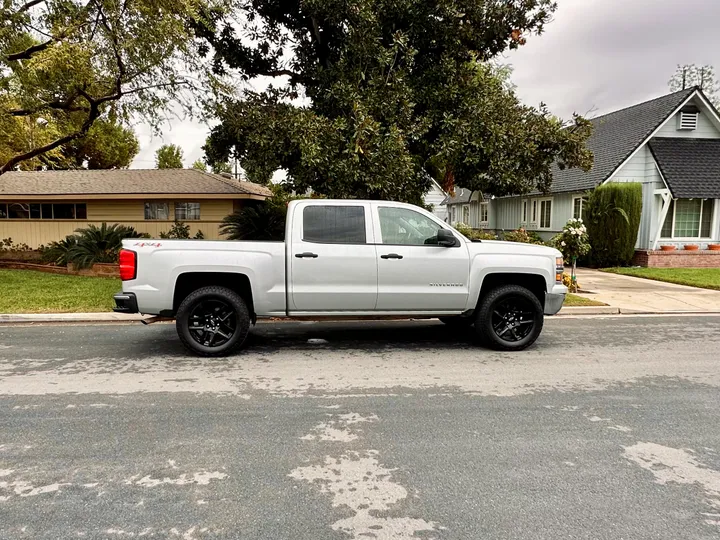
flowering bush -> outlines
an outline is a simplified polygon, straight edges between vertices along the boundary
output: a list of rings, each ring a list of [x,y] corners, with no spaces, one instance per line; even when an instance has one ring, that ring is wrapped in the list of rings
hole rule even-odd
[[[572,292],[576,292],[578,288],[575,272],[577,259],[582,256],[586,255],[590,250],[590,244],[588,238],[587,230],[581,219],[573,219],[569,220],[563,228],[563,231],[552,238],[551,243],[555,247],[561,252],[565,261],[572,263],[571,284],[569,288]]]
[[[522,227],[513,231],[504,232],[503,237],[504,241],[516,242],[534,244],[544,244],[543,240],[537,232],[529,231]]]

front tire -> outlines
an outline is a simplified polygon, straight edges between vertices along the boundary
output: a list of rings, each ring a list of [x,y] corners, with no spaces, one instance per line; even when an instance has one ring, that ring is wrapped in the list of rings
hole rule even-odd
[[[524,287],[516,285],[504,285],[492,290],[482,299],[478,311],[475,326],[476,330],[484,343],[493,349],[507,351],[517,351],[525,349],[534,343],[542,331],[544,319],[543,307],[537,297],[529,290]]]
[[[182,302],[176,314],[176,329],[182,343],[189,351],[200,356],[212,357],[229,355],[244,344],[250,328],[250,317],[248,308],[242,297],[228,288],[216,286],[210,286],[198,289],[189,294]]]

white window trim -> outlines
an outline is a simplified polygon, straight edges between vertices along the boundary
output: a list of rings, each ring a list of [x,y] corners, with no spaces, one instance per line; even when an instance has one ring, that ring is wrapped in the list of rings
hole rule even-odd
[[[520,222],[521,226],[527,224],[528,220],[529,206],[528,202],[530,202],[526,199],[521,201],[521,211]]]
[[[702,213],[705,203],[709,201],[712,205],[712,210],[713,214],[711,219],[710,236],[684,237],[679,237],[675,236],[675,223],[677,204],[673,204],[673,211],[671,229],[671,237],[662,237],[662,229],[664,226],[664,219],[660,226],[660,241],[668,241],[689,242],[708,241],[713,240],[714,227],[716,226],[716,208],[715,199],[710,198],[706,199],[700,198],[701,202],[701,211],[699,229],[699,234],[702,230]],[[673,199],[673,201],[677,201],[679,199]]]
[[[463,205],[462,208],[461,214],[462,222],[467,225],[470,225],[471,217],[470,209],[470,205]],[[465,212],[467,209],[467,221],[465,218],[466,215]]]
[[[481,228],[486,228],[489,224],[489,202],[480,202],[478,210],[478,217],[479,223]],[[485,207],[487,216],[486,214],[487,219],[483,220],[482,217],[483,211],[483,207]]]
[[[584,196],[580,196],[578,197],[573,197],[572,202],[572,215],[573,219],[578,219],[583,219],[584,205],[586,205],[582,202],[581,201],[580,211],[580,215],[576,218],[574,214],[575,206],[575,201],[580,200],[585,202],[586,204],[587,200]]]
[[[538,214],[539,206],[538,199],[532,199],[530,202],[530,217],[529,224],[532,228],[536,228],[538,223]]]
[[[554,206],[552,197],[543,198],[537,199],[538,203],[537,207],[538,211],[538,218],[536,224],[538,230],[552,230],[553,214],[553,206]],[[546,227],[541,227],[542,217],[542,202],[550,202],[550,214],[549,225]]]

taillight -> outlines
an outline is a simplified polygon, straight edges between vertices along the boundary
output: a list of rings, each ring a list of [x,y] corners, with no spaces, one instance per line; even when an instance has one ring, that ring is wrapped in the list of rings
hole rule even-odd
[[[137,277],[137,256],[136,252],[129,250],[123,250],[120,251],[119,258],[119,263],[120,277],[122,281],[133,280]]]

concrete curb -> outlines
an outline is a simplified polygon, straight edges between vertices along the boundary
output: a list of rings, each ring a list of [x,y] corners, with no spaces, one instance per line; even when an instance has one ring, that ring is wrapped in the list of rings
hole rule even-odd
[[[621,312],[619,307],[605,306],[569,306],[567,307],[563,307],[556,316],[569,315],[595,315],[618,314]]]
[[[109,323],[128,322],[138,322],[151,316],[136,314],[126,314],[110,312],[104,313],[52,313],[46,314],[42,313],[34,314],[0,314],[0,324],[5,323],[51,323],[55,322],[59,323],[76,322],[105,322]]]

